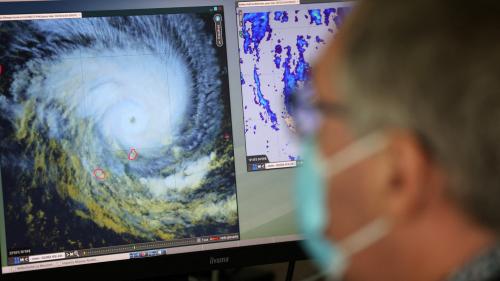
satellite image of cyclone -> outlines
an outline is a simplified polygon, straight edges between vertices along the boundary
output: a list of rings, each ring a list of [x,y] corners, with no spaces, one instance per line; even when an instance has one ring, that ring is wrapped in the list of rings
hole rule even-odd
[[[215,47],[209,16],[190,14],[165,15],[131,16],[6,22],[0,23],[0,168],[4,200],[8,249],[29,248],[33,253],[108,246],[239,232],[232,136],[224,49]]]

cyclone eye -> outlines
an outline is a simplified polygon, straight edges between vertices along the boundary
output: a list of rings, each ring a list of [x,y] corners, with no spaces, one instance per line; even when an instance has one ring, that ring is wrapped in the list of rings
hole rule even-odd
[[[91,50],[81,49],[83,74],[85,78],[83,82],[84,93],[81,98],[85,101],[78,104],[78,111],[95,125],[96,132],[103,137],[102,145],[106,145],[115,150],[122,151],[134,147],[143,152],[143,156],[156,156],[163,150],[168,150],[175,142],[186,118],[186,112],[190,111],[188,100],[193,96],[192,87],[193,81],[190,75],[190,70],[185,61],[174,47],[165,44],[169,55],[161,54],[134,55],[134,50],[120,48],[102,51],[103,57],[93,58]]]

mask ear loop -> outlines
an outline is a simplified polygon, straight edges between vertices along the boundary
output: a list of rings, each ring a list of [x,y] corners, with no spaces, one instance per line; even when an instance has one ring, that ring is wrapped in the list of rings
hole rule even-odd
[[[380,132],[376,132],[360,139],[334,155],[329,161],[325,162],[326,171],[325,172],[328,179],[338,174],[362,160],[374,155],[387,147],[388,143],[386,136]],[[339,247],[346,257],[347,258],[371,245],[387,234],[390,228],[390,223],[385,219],[379,218],[358,230],[344,240],[339,242]]]
[[[391,225],[387,219],[382,218],[378,218],[372,222],[367,225],[363,227],[347,238],[339,243],[339,247],[340,247],[347,257],[349,257],[366,248],[373,244],[388,234]]]
[[[323,162],[325,169],[324,171],[325,179],[329,179],[334,176],[342,172],[359,162],[374,155],[387,147],[388,142],[386,136],[380,132],[375,132],[361,138],[338,152]]]
[[[375,132],[356,141],[331,157],[323,163],[325,168],[324,173],[326,180],[339,174],[359,162],[374,155],[387,147],[388,143],[386,136],[380,132]],[[388,234],[390,227],[390,223],[385,219],[379,218],[360,229],[339,243],[339,249],[344,255],[344,259],[336,262],[340,263],[331,267],[342,267],[342,271],[334,271],[339,274],[331,276],[331,272],[321,273],[302,280],[305,281],[315,281],[325,277],[329,280],[333,281],[340,280],[340,274],[347,266],[347,262],[351,256],[373,244]]]

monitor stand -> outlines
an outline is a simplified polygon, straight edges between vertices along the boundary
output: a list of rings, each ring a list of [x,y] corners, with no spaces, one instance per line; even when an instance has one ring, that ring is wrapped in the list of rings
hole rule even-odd
[[[291,281],[293,280],[293,276],[295,267],[295,260],[290,260],[288,264],[287,273],[285,279],[287,281]]]

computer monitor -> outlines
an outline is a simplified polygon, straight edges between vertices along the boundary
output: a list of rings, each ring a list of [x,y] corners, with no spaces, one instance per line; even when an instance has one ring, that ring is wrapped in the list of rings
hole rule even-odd
[[[2,278],[16,279],[69,274],[87,275],[103,272],[129,278],[146,278],[206,269],[278,262],[305,258],[298,244],[302,238],[294,220],[293,168],[301,165],[301,158],[295,135],[295,123],[289,107],[290,98],[310,77],[311,66],[324,45],[333,37],[353,3],[341,1],[302,4],[297,0],[240,2],[233,0],[109,1],[0,2],[0,253]]]

